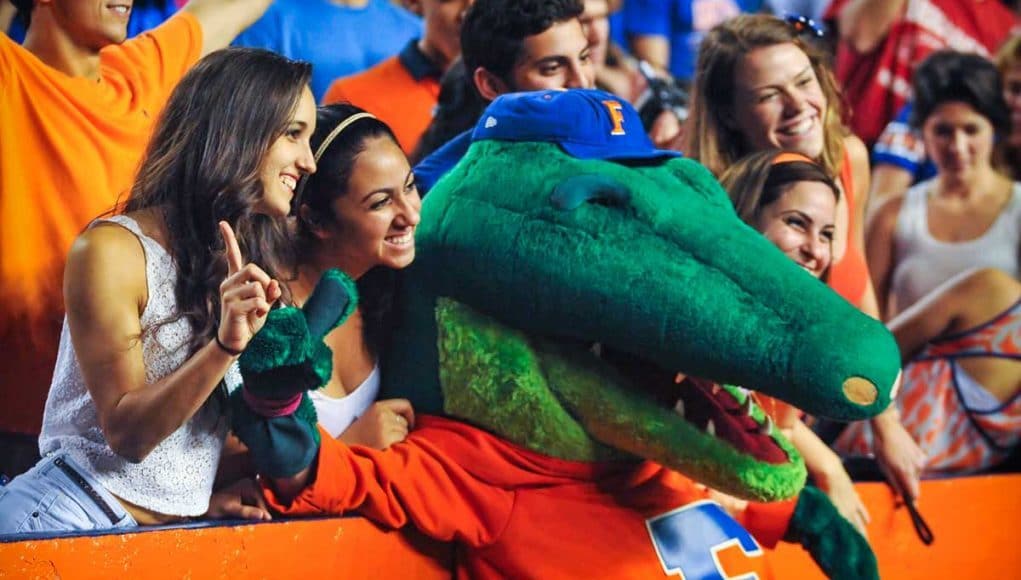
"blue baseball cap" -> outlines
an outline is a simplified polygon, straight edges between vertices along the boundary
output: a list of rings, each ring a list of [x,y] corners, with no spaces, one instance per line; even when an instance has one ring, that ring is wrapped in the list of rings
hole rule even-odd
[[[637,112],[627,101],[604,91],[593,89],[571,89],[536,91],[506,94],[498,97],[487,107],[472,133],[472,141],[486,140],[555,142],[570,155],[576,158],[614,160],[670,158],[680,156],[680,152],[657,149],[647,135]]]

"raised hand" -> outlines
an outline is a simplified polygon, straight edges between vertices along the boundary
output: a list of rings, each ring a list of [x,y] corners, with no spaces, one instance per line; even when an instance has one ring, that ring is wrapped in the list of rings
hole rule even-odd
[[[409,431],[414,425],[414,413],[410,402],[406,399],[389,399],[375,402],[347,429],[337,438],[348,445],[360,445],[380,450],[388,448],[392,444],[402,441],[407,437]]]
[[[219,228],[225,244],[228,269],[227,276],[220,286],[221,314],[217,337],[220,344],[230,352],[239,353],[245,350],[249,342],[264,325],[272,304],[280,298],[281,292],[279,282],[270,278],[268,274],[256,265],[251,263],[245,264],[235,235],[230,225],[224,221],[220,221]]]

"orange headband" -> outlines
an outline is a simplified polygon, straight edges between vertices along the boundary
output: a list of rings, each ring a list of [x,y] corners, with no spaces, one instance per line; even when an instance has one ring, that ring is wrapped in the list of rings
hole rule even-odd
[[[777,165],[785,163],[798,162],[805,162],[815,164],[817,163],[801,153],[793,152],[781,152],[772,161],[771,165]]]

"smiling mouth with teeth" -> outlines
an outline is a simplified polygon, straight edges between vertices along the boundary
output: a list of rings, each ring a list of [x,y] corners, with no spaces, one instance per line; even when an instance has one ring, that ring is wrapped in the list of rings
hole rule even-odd
[[[130,13],[131,7],[127,5],[111,5],[107,7],[119,15],[126,16]]]
[[[398,236],[389,236],[385,238],[385,241],[390,244],[399,246],[408,245],[414,241],[413,233],[409,232]]]
[[[280,179],[281,183],[286,187],[293,193],[296,188],[297,181],[294,177],[287,175],[282,175]]]
[[[814,117],[809,117],[796,123],[783,128],[779,132],[785,135],[794,137],[803,135],[809,132],[814,126]]]

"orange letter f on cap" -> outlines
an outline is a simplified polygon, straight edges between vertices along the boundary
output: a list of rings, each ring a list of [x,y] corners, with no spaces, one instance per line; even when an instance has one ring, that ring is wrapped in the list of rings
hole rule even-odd
[[[601,102],[607,109],[610,115],[613,125],[611,132],[611,135],[624,135],[625,131],[623,127],[623,121],[622,106],[618,101],[610,100],[605,100]]]

